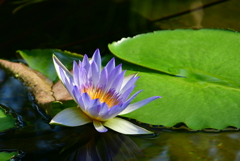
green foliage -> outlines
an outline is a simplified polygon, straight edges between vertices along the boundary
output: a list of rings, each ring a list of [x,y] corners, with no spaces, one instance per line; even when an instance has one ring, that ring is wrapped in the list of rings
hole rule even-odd
[[[130,73],[139,72],[140,79],[137,83],[136,90],[145,90],[135,99],[138,101],[148,97],[158,95],[163,97],[135,111],[124,116],[136,119],[145,123],[166,125],[170,127],[180,122],[184,122],[191,128],[197,130],[205,128],[210,128],[223,129],[230,126],[240,127],[240,73],[239,63],[240,61],[240,34],[232,31],[222,30],[203,29],[201,30],[173,30],[159,31],[151,33],[138,35],[132,38],[128,38],[109,44],[109,48],[115,56],[132,64],[125,65],[125,69],[131,69]],[[142,67],[141,68],[132,66],[134,64]]]
[[[59,102],[61,101],[55,101],[51,103],[51,108],[52,106],[51,110],[46,111],[48,112],[47,114],[51,116],[52,117],[53,117],[58,113],[67,108],[73,107],[77,107],[78,106],[74,100],[71,100],[67,101]]]
[[[82,56],[78,54],[73,53],[66,51],[62,51],[58,49],[35,49],[33,50],[18,50],[17,52],[21,53],[20,54],[26,61],[31,68],[39,71],[53,81],[56,80],[57,76],[56,72],[55,71],[52,59],[52,56],[53,54],[57,56],[60,61],[64,63],[65,66],[69,69],[71,69],[73,60],[77,60],[82,59]]]
[[[15,127],[15,122],[12,117],[13,116],[9,116],[11,115],[5,113],[5,110],[2,109],[0,105],[0,121],[1,125],[0,127],[0,131],[2,131]]]
[[[17,152],[7,153],[9,152],[0,152],[0,155],[1,161],[9,161],[12,156],[17,154]]]

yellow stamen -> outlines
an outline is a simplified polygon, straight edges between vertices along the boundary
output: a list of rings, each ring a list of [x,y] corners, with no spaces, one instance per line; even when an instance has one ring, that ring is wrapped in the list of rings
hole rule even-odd
[[[109,92],[103,91],[103,90],[99,88],[90,87],[88,88],[83,88],[81,92],[84,93],[88,93],[88,94],[91,98],[92,99],[99,99],[100,102],[103,103],[105,102],[108,106],[108,108],[110,108],[118,104],[119,104],[119,100],[112,94],[114,93],[107,91]]]

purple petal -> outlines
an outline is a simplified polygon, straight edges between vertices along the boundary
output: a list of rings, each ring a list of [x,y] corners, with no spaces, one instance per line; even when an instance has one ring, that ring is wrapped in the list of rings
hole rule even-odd
[[[114,68],[110,73],[108,70],[109,75],[109,79],[111,79],[110,75],[114,75],[112,76],[120,74],[122,71],[122,64],[120,64]]]
[[[83,93],[81,96],[84,103],[84,107],[85,107],[87,111],[89,107],[90,108],[91,107],[93,103],[91,102],[92,100],[88,94],[87,93]]]
[[[109,110],[108,105],[106,103],[102,103],[101,106],[101,111],[99,113],[99,118],[101,118],[101,116],[105,115]]]
[[[93,63],[94,61],[97,65],[98,71],[102,70],[101,69],[101,57],[99,49],[96,49],[92,57]]]
[[[92,65],[90,65],[89,70],[86,70],[87,75],[87,79],[90,84],[92,84],[92,74],[93,76],[92,71]],[[85,69],[85,68],[84,67],[84,69]]]
[[[69,82],[69,78],[71,77],[67,77],[65,72],[60,66],[58,70],[59,72],[59,77],[63,84],[64,84],[65,86],[66,82]]]
[[[121,93],[123,93],[127,90],[133,86],[134,86],[135,82],[140,78],[138,77],[133,77],[123,86],[122,87],[122,88],[120,92]]]
[[[127,108],[120,113],[118,114],[121,115],[126,114],[131,112],[147,104],[156,99],[160,98],[162,97],[156,96],[152,97],[151,97],[141,101],[131,104],[128,106],[127,107]]]
[[[104,68],[101,72],[100,79],[99,80],[98,87],[101,87],[99,88],[104,87],[102,88],[106,87],[106,84],[108,84],[108,74],[106,68]]]
[[[142,90],[141,90],[137,92],[128,99],[127,101],[120,105],[113,106],[111,109],[112,110],[107,113],[109,115],[105,115],[109,118],[112,118],[118,115],[124,110],[128,107],[131,102]]]
[[[106,88],[106,90],[109,90],[111,87],[113,83],[116,78],[122,71],[122,64],[119,64],[116,68],[115,67],[109,75],[108,78],[108,84]]]
[[[79,65],[75,62],[77,61],[74,61],[73,66],[73,78],[74,82],[76,85],[80,85],[81,83],[80,82],[80,78]]]
[[[82,61],[82,67],[85,68],[85,69],[88,73],[89,67],[90,69],[90,64],[88,58],[89,57],[85,54]]]
[[[113,57],[107,64],[104,68],[106,68],[106,69],[108,72],[109,74],[115,67],[115,60]]]
[[[133,78],[136,77],[137,74],[130,74],[132,75],[125,76],[123,81],[121,89]]]
[[[124,77],[124,75],[126,71],[124,71],[120,73],[115,79],[113,83],[111,88],[116,90],[114,91],[117,93],[119,93],[120,89],[121,88]]]
[[[87,112],[93,117],[91,118],[100,119],[101,121],[101,116],[105,115],[106,112],[109,111],[108,106],[106,103],[101,103],[97,100],[99,99],[94,99],[98,102],[94,104],[93,105],[93,106],[89,108]]]
[[[119,100],[120,98],[121,102],[125,102],[132,92],[135,87],[135,85],[133,85],[133,86],[127,89],[124,93],[120,95]]]
[[[107,104],[106,103],[102,103],[101,106],[101,111],[100,109],[98,117],[95,118],[98,120],[105,121],[109,119],[111,116],[109,113],[110,110],[111,112],[111,109],[109,109]]]
[[[92,106],[87,109],[87,112],[92,118],[96,118],[97,119],[102,108],[102,104],[97,104],[99,105]],[[97,101],[97,99],[94,100]]]
[[[141,90],[140,90],[137,92],[128,99],[127,102],[129,102],[129,103],[141,92],[143,91]]]
[[[72,78],[73,77],[67,77],[65,74],[64,70],[61,68],[59,68],[59,75],[61,75],[61,77],[60,77],[63,84],[68,91],[73,98],[72,90],[73,88],[73,83],[74,85]]]
[[[94,87],[96,87],[99,81],[100,73],[96,63],[94,61],[91,65],[92,73],[92,80]]]
[[[73,86],[72,91],[73,92],[71,92],[76,103],[82,108],[83,108],[83,111],[85,109],[84,106],[85,108],[84,103],[82,99],[81,94],[78,88],[78,86]]]
[[[79,77],[80,75],[79,80],[80,78],[78,86],[79,86],[81,89],[83,85],[84,86],[88,85],[87,71],[84,69],[86,68],[80,67],[79,72]]]
[[[128,105],[116,105],[112,107],[111,107],[108,112],[104,114],[101,118],[103,119],[101,120],[105,120],[105,121],[115,117],[118,115],[119,115],[119,113],[125,109]]]
[[[96,130],[99,132],[104,133],[102,132],[107,132],[108,130],[108,129],[104,127],[100,121],[93,120],[93,124]]]
[[[64,72],[67,78],[68,77],[72,77],[72,75],[68,70],[60,61],[54,54],[53,56],[53,60],[55,68],[60,79],[62,79],[61,75],[60,74],[59,69],[62,69]]]

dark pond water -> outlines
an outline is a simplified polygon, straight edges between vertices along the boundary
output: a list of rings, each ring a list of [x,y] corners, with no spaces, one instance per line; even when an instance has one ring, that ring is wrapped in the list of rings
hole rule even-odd
[[[0,140],[0,149],[7,152],[18,151],[13,160],[39,160],[43,161],[60,160],[91,160],[95,161],[100,160],[140,160],[144,161],[153,160],[190,160],[240,160],[240,133],[233,130],[233,128],[224,132],[195,132],[191,132],[179,126],[174,128],[169,129],[161,127],[157,128],[153,128],[146,124],[138,124],[148,129],[155,131],[155,135],[130,136],[121,134],[111,131],[101,134],[94,129],[92,124],[85,125],[80,127],[73,128],[67,127],[49,126],[47,118],[39,111],[26,87],[14,77],[10,77],[1,71],[1,96],[0,101],[3,108],[10,112],[17,121],[17,127],[1,133]]]
[[[215,28],[240,30],[240,24],[239,9],[240,1],[236,0],[229,1],[225,0],[183,0],[185,1],[171,0],[167,1],[163,0],[81,0],[43,0],[39,2],[32,0],[19,2],[21,1],[0,0],[0,52],[1,58],[13,60],[19,57],[15,53],[16,50],[43,48],[57,48],[83,54],[83,53],[90,54],[98,47],[103,54],[109,54],[107,44],[125,37],[133,36],[137,34],[158,30],[184,28]],[[156,161],[160,160],[169,161],[225,161],[240,160],[240,132],[232,128],[224,132],[191,132],[182,128],[173,129],[161,128],[151,128],[157,134],[142,136],[127,136],[110,131],[104,134],[97,133],[90,124],[76,128],[58,127],[49,126],[48,119],[34,103],[34,99],[32,95],[23,84],[16,79],[9,76],[1,70],[0,73],[0,102],[1,106],[12,114],[16,120],[16,128],[0,133],[0,151],[4,151],[8,152],[17,151],[18,153],[13,160],[34,160],[38,161],[71,160],[129,160]],[[150,125],[140,124],[149,129]]]

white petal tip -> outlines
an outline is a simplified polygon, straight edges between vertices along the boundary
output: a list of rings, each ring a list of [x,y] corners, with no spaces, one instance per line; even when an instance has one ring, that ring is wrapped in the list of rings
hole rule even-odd
[[[74,107],[70,108],[65,109],[57,114],[50,122],[49,124],[54,125],[58,125],[72,127],[83,125],[88,123],[92,121],[87,115],[78,108]]]
[[[93,124],[96,130],[101,133],[107,132],[109,130],[105,127],[104,127],[100,121],[93,120]]]
[[[107,132],[108,130],[106,127],[105,130],[100,131],[102,130],[97,130],[98,132],[103,133]]]
[[[154,133],[148,130],[138,126],[130,122],[120,118],[114,117],[116,118],[113,118],[105,122],[104,121],[104,125],[112,129],[113,130],[123,134],[132,135],[146,134],[150,134]]]
[[[53,120],[52,120],[48,123],[51,125],[64,126],[70,127],[74,127],[75,126],[66,125],[62,123],[56,122]]]

